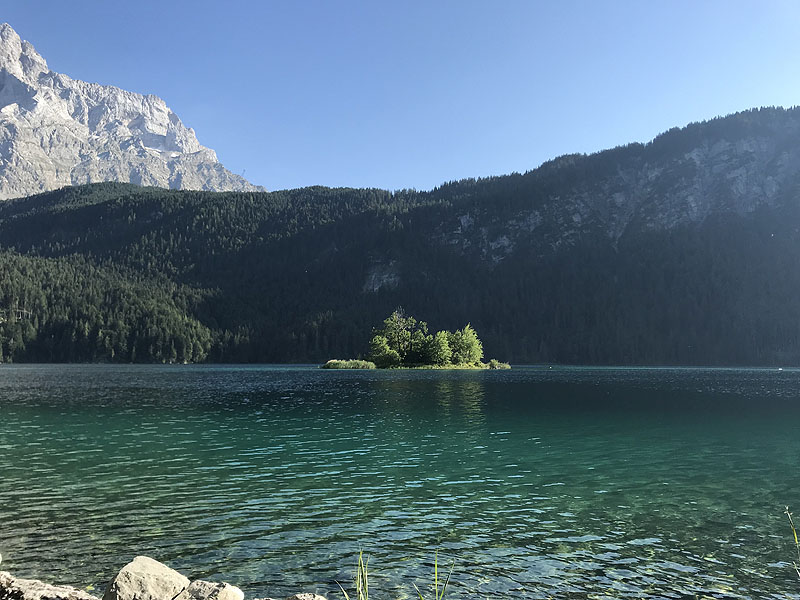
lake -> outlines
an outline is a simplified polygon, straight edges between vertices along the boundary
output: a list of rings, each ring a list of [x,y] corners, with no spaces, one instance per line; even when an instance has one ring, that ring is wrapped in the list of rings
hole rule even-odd
[[[225,580],[241,587],[248,597],[314,591],[339,599],[335,580],[350,585],[359,548],[368,554],[373,596],[387,600],[415,597],[413,582],[423,590],[431,582],[435,551],[446,571],[455,560],[449,598],[800,598],[800,583],[790,564],[797,557],[784,506],[800,506],[800,370],[716,369],[515,368],[511,371],[327,371],[309,367],[253,366],[0,365],[0,549],[4,571],[102,591],[106,582],[136,554],[149,555],[195,578]]]

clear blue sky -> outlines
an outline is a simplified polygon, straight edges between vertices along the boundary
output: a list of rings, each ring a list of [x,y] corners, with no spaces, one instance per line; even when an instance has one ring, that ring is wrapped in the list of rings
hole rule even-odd
[[[77,0],[73,2],[19,0],[3,3],[0,21],[7,21],[48,60],[50,68],[76,78],[161,96],[186,124],[195,129],[201,143],[216,150],[224,166],[271,190],[312,185],[429,189],[448,180],[530,170],[546,160],[565,153],[591,152],[633,141],[647,141],[668,128],[757,106],[800,104],[800,1],[563,1],[468,0],[336,1]]]

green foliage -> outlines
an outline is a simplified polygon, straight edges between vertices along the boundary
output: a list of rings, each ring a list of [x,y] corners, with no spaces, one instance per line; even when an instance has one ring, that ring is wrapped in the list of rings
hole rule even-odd
[[[375,369],[376,365],[374,362],[361,360],[352,359],[346,360],[332,359],[320,366],[320,368],[327,369]]]
[[[443,331],[439,331],[432,337],[425,363],[440,366],[444,366],[451,363],[452,353],[449,343],[449,337],[447,332]]]
[[[441,367],[462,365],[483,366],[481,362],[483,356],[482,343],[469,323],[464,328],[453,333],[440,331],[432,335],[428,333],[428,327],[426,323],[406,314],[402,308],[398,308],[387,318],[383,321],[383,328],[377,331],[370,343],[370,357],[379,368],[398,366],[437,366]],[[495,369],[501,363],[494,361]]]
[[[489,369],[495,370],[502,369],[500,370],[510,369],[511,367],[509,363],[501,362],[495,359],[491,359],[488,364]]]
[[[358,557],[356,566],[354,600],[369,600],[369,577],[368,566],[369,558],[364,559],[363,551],[360,551]],[[433,580],[432,587],[434,594],[434,600],[444,600],[446,590],[450,581],[455,564],[455,560],[448,574],[444,581],[440,581],[438,567],[438,550],[435,554]],[[341,584],[337,580],[337,584],[345,600],[350,600],[351,597]],[[416,584],[413,584],[420,600],[424,600],[423,596]]]
[[[98,267],[78,257],[55,259],[32,258],[9,252],[0,252],[0,358],[8,362],[46,361],[155,362],[196,362],[205,360],[212,344],[212,332],[187,313],[203,301],[203,294],[161,279],[144,278],[110,267]]]
[[[394,349],[389,347],[388,339],[383,335],[377,334],[372,339],[370,343],[369,356],[371,361],[379,368],[389,368],[399,366],[401,362],[400,354]]]
[[[427,324],[423,322],[419,322],[416,329],[411,333],[411,343],[405,361],[408,364],[430,364],[429,357],[433,340],[433,336],[427,333]]]
[[[355,600],[369,600],[369,581],[368,566],[369,558],[364,559],[363,555],[363,551],[360,551],[357,562],[355,581]],[[345,599],[346,600],[350,600],[350,597],[344,588],[337,582],[338,585]]]
[[[376,331],[370,343],[370,357],[381,368],[403,365],[426,363],[429,354],[433,336],[428,334],[428,327],[426,323],[406,314],[402,308],[398,308],[388,317],[383,322],[383,328]]]
[[[405,314],[403,308],[399,308],[383,321],[383,329],[379,331],[379,335],[386,339],[389,349],[395,351],[399,357],[401,363],[407,363],[418,360],[425,348],[427,332],[427,323],[419,322],[413,317]]]
[[[483,356],[483,351],[482,344],[475,331],[468,323],[462,330],[458,330],[450,334],[448,339],[451,351],[451,361],[455,364],[479,364]]]

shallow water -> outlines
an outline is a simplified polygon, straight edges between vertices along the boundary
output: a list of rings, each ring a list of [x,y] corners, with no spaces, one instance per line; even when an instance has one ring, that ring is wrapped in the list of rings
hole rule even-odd
[[[441,564],[456,560],[449,597],[512,598],[800,598],[800,584],[790,565],[795,553],[783,505],[800,505],[800,370],[518,368],[508,372],[429,371],[353,372],[296,367],[136,366],[4,366],[0,369],[0,547],[5,571],[101,590],[119,568],[138,553],[152,556],[193,577],[228,580],[247,593],[280,597],[302,590],[338,597],[335,581],[350,582],[359,547],[370,555],[371,585],[375,598],[405,598],[431,582],[435,549]]]

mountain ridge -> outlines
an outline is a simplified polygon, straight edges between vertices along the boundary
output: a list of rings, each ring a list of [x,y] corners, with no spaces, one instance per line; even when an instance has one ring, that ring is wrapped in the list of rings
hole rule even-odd
[[[731,211],[745,215],[764,203],[772,204],[794,189],[800,169],[800,109],[763,108],[749,110],[667,131],[646,144],[634,143],[586,155],[567,155],[553,159],[526,173],[506,176],[519,179],[519,188],[525,187],[528,197],[518,204],[516,214],[502,214],[505,223],[520,226],[525,237],[549,221],[558,224],[550,233],[544,230],[540,245],[546,238],[551,245],[561,245],[573,237],[599,229],[611,240],[617,240],[628,227],[669,228],[681,223],[700,222],[712,213]],[[483,209],[481,214],[464,214],[452,233],[451,242],[456,244],[465,222],[487,235],[497,223],[497,215]],[[463,188],[479,183],[490,186],[493,180],[503,182],[503,177],[455,182],[436,188],[435,192],[448,194],[448,188]],[[483,251],[490,253],[492,245],[502,250],[509,247],[501,238],[488,238]],[[554,180],[561,185],[556,194],[551,188]]]

